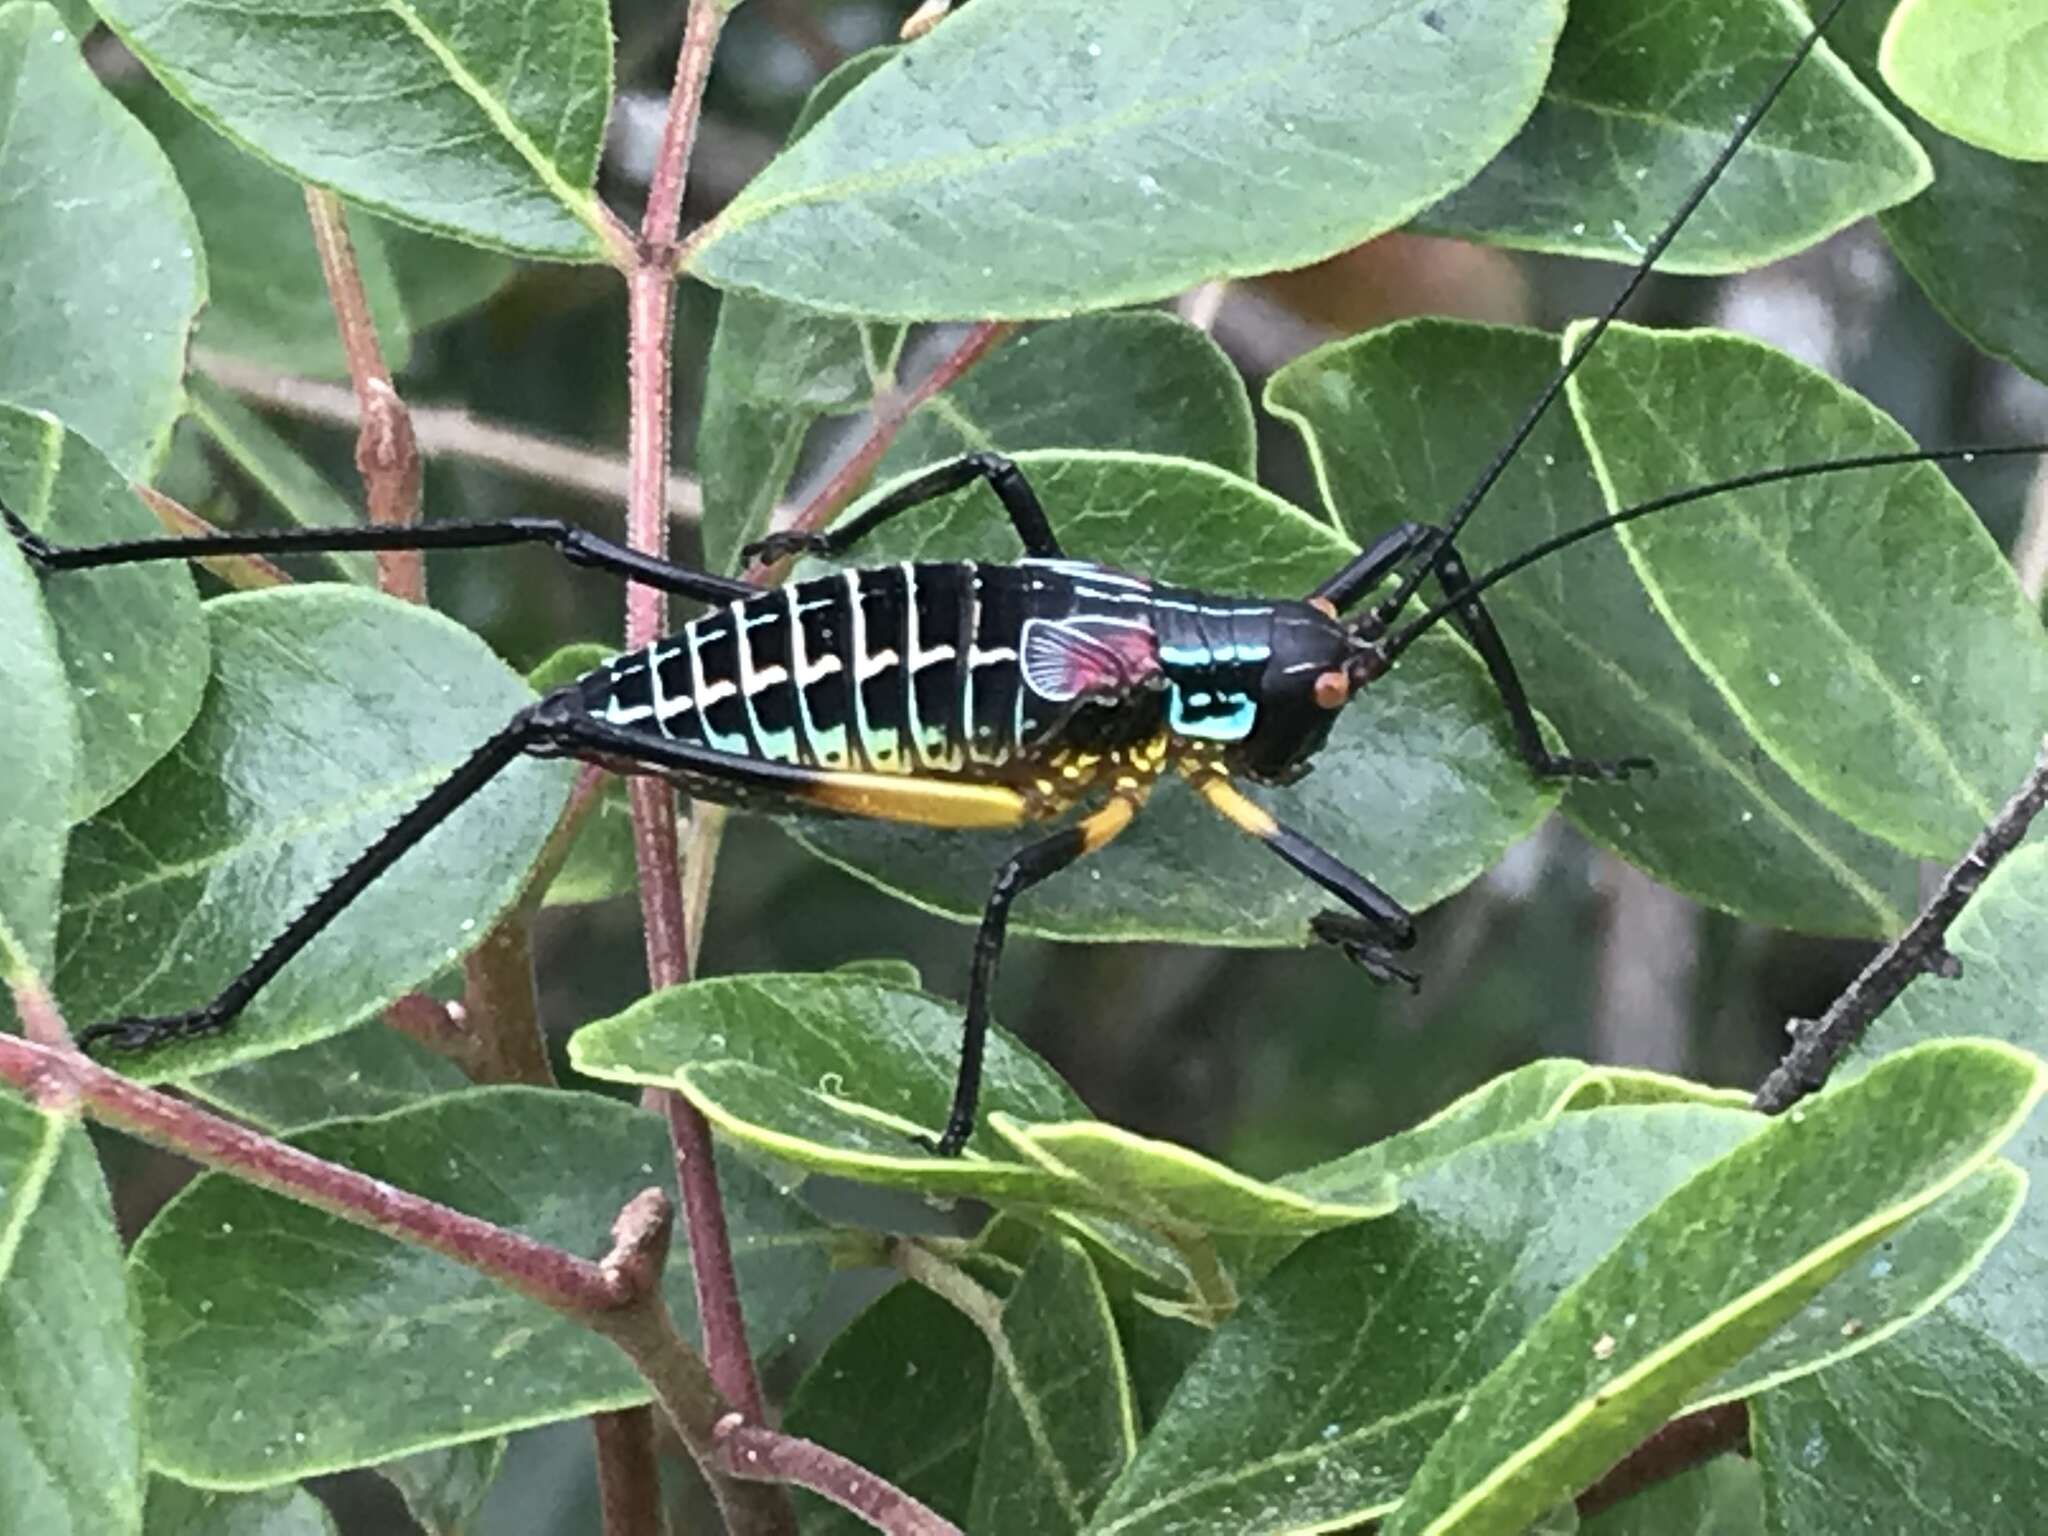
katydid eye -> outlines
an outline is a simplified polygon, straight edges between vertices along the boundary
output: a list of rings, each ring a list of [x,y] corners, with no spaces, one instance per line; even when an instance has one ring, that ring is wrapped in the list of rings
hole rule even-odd
[[[1348,700],[1351,685],[1348,673],[1342,669],[1333,669],[1317,675],[1313,685],[1313,697],[1316,704],[1326,710],[1334,711],[1342,708]]]

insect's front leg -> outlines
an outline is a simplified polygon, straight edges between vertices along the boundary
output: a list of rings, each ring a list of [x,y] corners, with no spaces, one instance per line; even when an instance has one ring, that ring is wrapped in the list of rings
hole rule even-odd
[[[1346,904],[1350,912],[1323,912],[1311,919],[1311,930],[1319,940],[1334,945],[1378,981],[1398,981],[1414,989],[1421,978],[1395,958],[1415,944],[1416,932],[1411,914],[1377,885],[1243,795],[1222,774],[1200,769],[1188,776],[1199,794],[1228,820],[1272,849],[1282,860]]]

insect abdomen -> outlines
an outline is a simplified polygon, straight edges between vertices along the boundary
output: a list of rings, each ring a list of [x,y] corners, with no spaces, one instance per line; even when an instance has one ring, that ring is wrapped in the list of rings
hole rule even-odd
[[[991,780],[1003,778],[1032,722],[1021,709],[1016,639],[1031,606],[1032,588],[1013,567],[909,563],[813,578],[714,610],[643,650],[623,655],[585,680],[585,700],[592,713],[616,725],[755,759],[812,768]]]

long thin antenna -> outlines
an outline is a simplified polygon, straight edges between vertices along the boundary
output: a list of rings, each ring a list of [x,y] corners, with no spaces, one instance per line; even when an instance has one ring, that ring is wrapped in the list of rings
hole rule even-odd
[[[1452,542],[1514,459],[1574,373],[1641,286],[1657,262],[1715,186],[1726,169],[1817,44],[1848,0],[1832,0],[1759,101],[1744,115],[1733,134],[1668,223],[1654,239],[1612,302],[1583,336],[1522,417],[1516,429],[1457,504],[1441,535],[1432,547],[1432,557],[1412,567],[1374,611],[1382,625],[1398,615],[1435,564],[1435,551]],[[1312,596],[1325,597],[1343,588],[1353,576],[1354,561],[1322,584]]]
[[[1382,641],[1382,650],[1389,661],[1400,654],[1423,633],[1505,579],[1567,547],[1650,514],[1739,491],[1811,476],[1898,466],[2048,454],[2048,442],[1892,452],[1760,470],[1726,480],[1669,493],[1584,523],[1544,540],[1475,578],[1459,595],[1437,604]]]

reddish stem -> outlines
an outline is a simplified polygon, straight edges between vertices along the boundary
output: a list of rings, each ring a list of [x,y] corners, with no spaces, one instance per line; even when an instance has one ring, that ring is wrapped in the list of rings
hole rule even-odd
[[[586,1320],[629,1306],[644,1295],[645,1278],[611,1265],[592,1262],[323,1159],[110,1072],[73,1050],[0,1034],[0,1077],[44,1106],[81,1103],[96,1119],[209,1166],[403,1242],[429,1249],[486,1274],[544,1305]],[[38,989],[22,987],[16,998]]]
[[[421,465],[409,415],[386,366],[340,200],[332,193],[309,185],[304,192],[310,223],[361,416],[355,459],[365,487],[369,522],[379,526],[408,526],[419,520]],[[425,601],[424,560],[418,551],[381,551],[376,554],[380,590],[416,603]]]
[[[796,1484],[838,1504],[876,1529],[897,1536],[962,1536],[960,1529],[926,1505],[839,1454],[813,1442],[745,1422],[736,1413],[719,1422],[713,1432],[724,1469],[734,1477]]]
[[[1589,1519],[1618,1503],[1722,1453],[1742,1450],[1748,1442],[1749,1421],[1746,1403],[1736,1400],[1672,1420],[1646,1439],[1578,1497],[1576,1504],[1580,1519]]]
[[[691,0],[662,142],[642,223],[639,256],[628,274],[630,423],[627,534],[631,548],[662,556],[666,551],[673,293],[672,250],[705,79],[725,10],[718,0]],[[670,1126],[708,1365],[721,1393],[751,1420],[764,1417],[764,1401],[745,1336],[709,1128],[695,1110],[674,1094],[650,1090],[645,1100],[663,1112]],[[692,972],[688,921],[679,880],[679,852],[673,794],[664,780],[636,776],[629,786],[649,982],[655,990],[684,982]],[[629,651],[651,643],[668,629],[665,593],[637,585],[628,588],[626,646]]]

